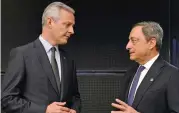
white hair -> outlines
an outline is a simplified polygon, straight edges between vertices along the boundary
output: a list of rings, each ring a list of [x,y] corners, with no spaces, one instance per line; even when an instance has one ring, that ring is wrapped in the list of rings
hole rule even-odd
[[[163,32],[163,30],[159,23],[151,21],[143,21],[145,22],[140,22],[134,25],[133,28],[137,26],[143,26],[142,29],[142,31],[145,36],[146,40],[150,40],[151,38],[155,38],[156,40],[156,46],[158,51],[160,51],[160,50],[162,46]]]
[[[45,8],[45,9],[42,16],[42,25],[43,27],[46,23],[47,19],[47,17],[51,17],[56,20],[58,20],[60,17],[60,12],[59,14],[60,9],[64,9],[69,11],[73,13],[74,14],[75,13],[74,9],[65,4],[61,2],[54,2],[50,4]]]

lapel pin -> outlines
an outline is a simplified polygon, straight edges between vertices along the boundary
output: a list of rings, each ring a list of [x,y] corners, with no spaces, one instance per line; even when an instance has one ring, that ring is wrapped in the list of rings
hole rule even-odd
[[[150,81],[153,82],[155,80],[152,78],[150,78]]]

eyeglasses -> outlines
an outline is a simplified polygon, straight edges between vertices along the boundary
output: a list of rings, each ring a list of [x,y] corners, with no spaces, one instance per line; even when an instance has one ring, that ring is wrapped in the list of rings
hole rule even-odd
[[[139,39],[135,38],[132,38],[128,40],[131,41],[132,44],[135,45],[139,42]]]

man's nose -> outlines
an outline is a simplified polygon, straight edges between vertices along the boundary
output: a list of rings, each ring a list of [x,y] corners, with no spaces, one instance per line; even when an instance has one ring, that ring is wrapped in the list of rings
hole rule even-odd
[[[130,49],[132,45],[130,41],[131,40],[129,40],[126,46],[126,50],[129,50]]]
[[[74,34],[74,29],[75,28],[71,27],[70,26],[69,31],[71,34]]]

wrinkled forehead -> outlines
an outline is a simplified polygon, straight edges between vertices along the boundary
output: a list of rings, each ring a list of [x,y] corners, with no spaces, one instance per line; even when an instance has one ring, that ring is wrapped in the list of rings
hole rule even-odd
[[[62,20],[70,23],[75,24],[75,18],[74,13],[71,12],[65,9],[61,9],[59,13],[60,13],[60,20]]]
[[[144,38],[145,37],[142,31],[142,27],[144,26],[137,26],[133,28],[132,29],[129,35],[129,39],[134,38]]]

